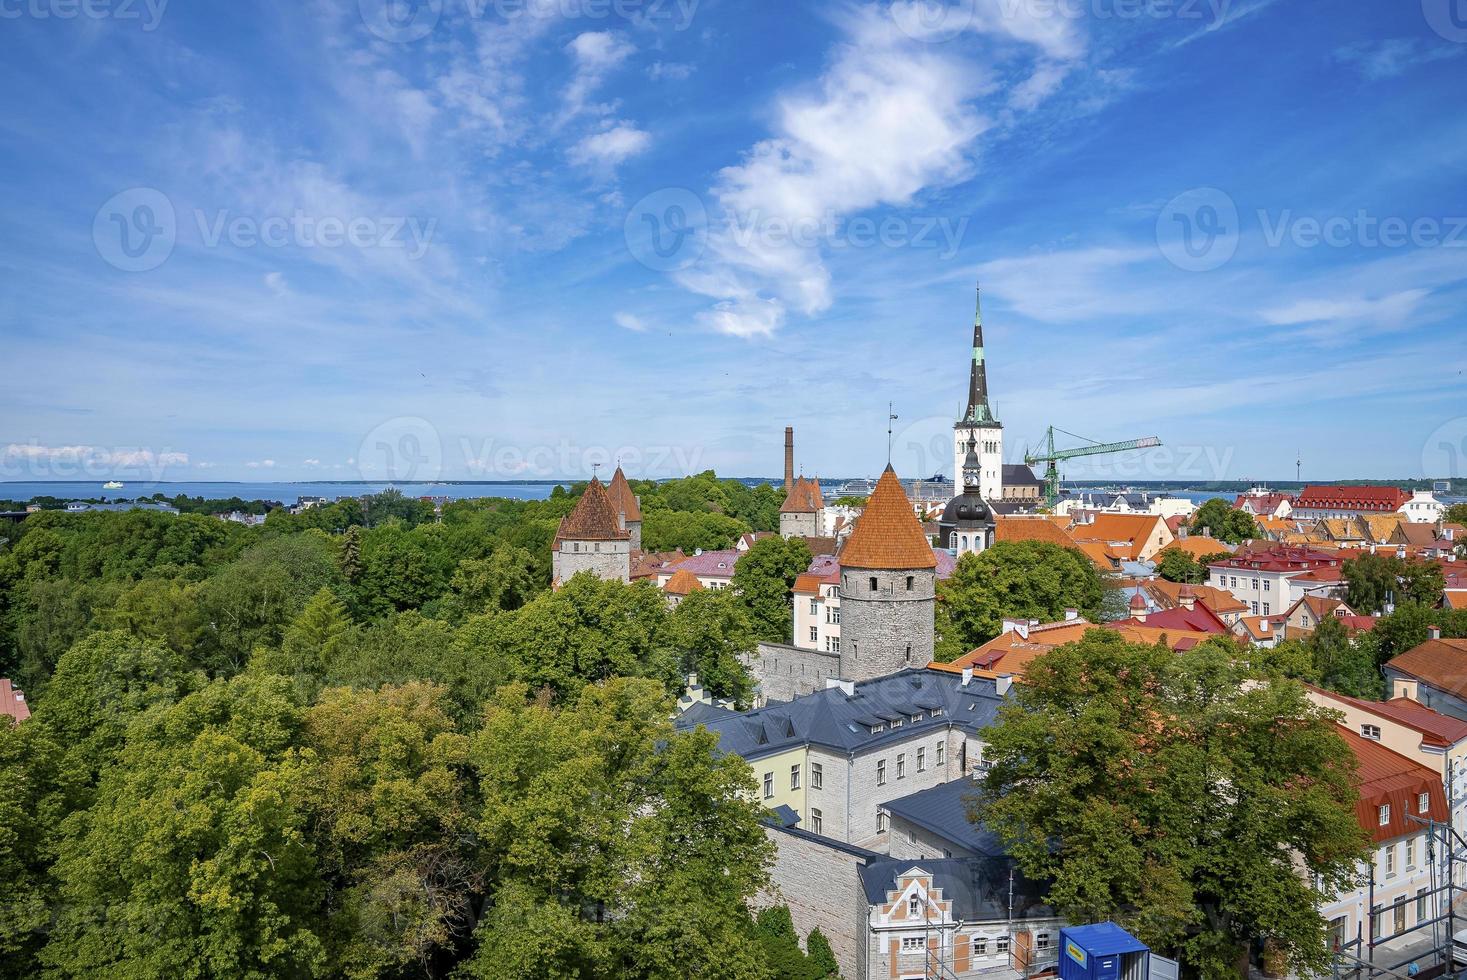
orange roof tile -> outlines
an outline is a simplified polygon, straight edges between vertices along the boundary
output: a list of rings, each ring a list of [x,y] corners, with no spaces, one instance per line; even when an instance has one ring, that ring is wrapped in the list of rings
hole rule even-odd
[[[1357,819],[1360,826],[1377,843],[1418,832],[1422,825],[1409,819],[1409,814],[1445,822],[1448,817],[1441,775],[1373,740],[1364,738],[1344,726],[1336,725],[1337,731],[1354,753],[1357,772],[1360,780]],[[1385,824],[1380,821],[1380,807],[1389,807]],[[1428,806],[1423,810],[1419,805],[1419,797],[1426,795]]]
[[[937,567],[936,558],[893,469],[889,464],[883,473],[839,556],[842,567],[873,569],[924,569]]]
[[[622,468],[618,466],[608,487],[608,493],[614,509],[624,515],[627,522],[640,522],[642,518],[637,498],[630,488]]]
[[[823,499],[819,486],[818,480],[808,480],[802,476],[794,481],[780,509],[780,513],[813,513],[823,508]]]
[[[686,595],[694,591],[703,589],[703,585],[693,573],[686,569],[678,569],[662,587],[665,592],[676,595]]]
[[[1233,546],[1208,536],[1198,536],[1181,537],[1166,545],[1152,557],[1158,563],[1166,552],[1175,549],[1183,551],[1193,558],[1200,558],[1218,554],[1231,554],[1234,550]]]
[[[1040,516],[995,516],[995,542],[1012,541],[1040,541],[1055,544],[1065,548],[1078,549],[1078,545],[1074,538],[1057,522],[1051,518]]]
[[[616,512],[604,485],[594,477],[569,515],[561,519],[555,538],[556,545],[565,540],[629,540],[629,532],[620,528]]]
[[[1417,646],[1398,655],[1386,663],[1387,668],[1401,671],[1445,692],[1461,697],[1467,697],[1467,639],[1429,639]]]

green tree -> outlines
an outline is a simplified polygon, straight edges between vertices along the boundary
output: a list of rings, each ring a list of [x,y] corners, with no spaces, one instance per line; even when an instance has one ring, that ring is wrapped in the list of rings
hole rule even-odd
[[[715,697],[745,703],[753,687],[739,656],[753,652],[756,642],[748,613],[739,597],[730,589],[714,590],[695,590],[683,599],[672,613],[670,627],[672,641],[680,656],[680,671],[685,675],[696,672],[700,683]]]
[[[50,861],[67,807],[55,783],[60,767],[60,750],[43,725],[32,722],[20,726],[0,716],[0,977],[12,980],[36,976],[41,972],[36,958],[49,926],[55,886],[49,871]]]
[[[1000,542],[980,553],[966,553],[960,557],[953,575],[939,584],[937,598],[937,661],[949,662],[1000,634],[1005,617],[1038,619],[1046,622],[1060,619],[1069,607],[1094,620],[1100,617],[1107,590],[1105,580],[1084,554],[1043,541]]]
[[[557,709],[546,696],[531,699],[525,686],[505,687],[486,709],[485,720],[470,749],[483,799],[477,839],[492,898],[475,934],[477,948],[464,973],[474,977],[552,977],[581,976],[765,978],[747,902],[765,884],[771,849],[760,824],[761,810],[747,795],[754,778],[746,763],[731,754],[715,754],[715,738],[705,730],[676,734],[669,720],[671,702],[661,685],[641,679],[618,678],[583,689],[576,700]]]
[[[347,582],[355,584],[359,578],[362,570],[361,557],[361,543],[362,535],[360,526],[353,525],[346,529],[341,542],[340,565],[342,573]]]
[[[740,535],[751,530],[750,525],[742,520],[717,513],[701,513],[658,509],[643,511],[642,543],[645,549],[651,551],[667,551],[678,549],[690,553],[696,550],[718,550],[732,547]]]
[[[1383,680],[1375,660],[1375,652],[1372,644],[1359,644],[1351,640],[1344,625],[1335,616],[1326,616],[1303,642],[1312,664],[1315,675],[1322,686],[1352,696],[1378,699],[1382,692]]]
[[[1347,583],[1346,603],[1361,614],[1373,614],[1384,610],[1387,603],[1393,601],[1400,569],[1400,562],[1393,556],[1365,553],[1358,557],[1346,560],[1341,571]]]
[[[808,569],[811,561],[810,549],[802,539],[771,536],[758,541],[736,561],[732,584],[748,611],[756,640],[783,643],[791,643],[793,626],[792,590],[796,577]]]
[[[1328,968],[1327,928],[1317,911],[1321,903],[1352,883],[1367,842],[1356,822],[1354,760],[1327,713],[1311,703],[1298,683],[1258,677],[1237,664],[1231,642],[1210,642],[1178,656],[1164,648],[1127,644],[1118,634],[1092,629],[1080,642],[1061,647],[1031,664],[1015,700],[987,733],[989,770],[975,816],[1002,835],[1027,876],[1051,882],[1047,899],[1070,921],[1118,920],[1156,950],[1176,951],[1186,968],[1205,978],[1233,977],[1249,944],[1266,936],[1301,975]]]
[[[309,781],[311,759],[292,751],[302,718],[284,678],[247,676],[216,682],[164,709],[140,716],[130,730],[118,763],[104,773],[94,806],[68,829],[55,865],[60,904],[53,935],[40,955],[51,976],[175,977],[183,969],[200,976],[322,976],[326,968],[317,910],[323,896],[300,797]]]
[[[1443,516],[1444,521],[1460,525],[1467,526],[1467,503],[1459,503],[1448,507]]]
[[[412,964],[426,966],[466,931],[470,908],[483,883],[465,845],[470,833],[469,781],[466,777],[467,739],[456,732],[441,688],[420,682],[372,691],[328,689],[304,717],[304,740],[318,761],[309,771],[305,806],[323,877],[339,900],[329,904],[329,953],[334,972],[350,976],[387,976]]]
[[[1467,638],[1467,610],[1436,609],[1413,603],[1406,603],[1396,607],[1392,613],[1379,619],[1368,635],[1375,637],[1377,665],[1383,665],[1392,658],[1425,642],[1432,626],[1439,627],[1444,638]]]
[[[1206,576],[1206,569],[1201,565],[1187,552],[1180,548],[1169,548],[1162,551],[1160,559],[1156,564],[1156,572],[1162,578],[1171,582],[1201,584]]]
[[[818,926],[809,933],[806,944],[807,956],[807,976],[814,980],[840,980],[839,967],[830,944]]]
[[[807,974],[806,954],[801,949],[788,906],[778,905],[762,908],[756,917],[755,934],[762,948],[763,960],[775,980],[804,980]]]
[[[1240,509],[1234,509],[1224,498],[1213,498],[1203,503],[1187,522],[1188,527],[1195,531],[1208,533],[1214,538],[1232,544],[1260,537],[1261,533],[1252,515]]]
[[[498,547],[488,559],[466,559],[459,562],[449,583],[449,591],[440,608],[447,619],[457,622],[472,614],[490,611],[519,609],[537,592],[534,574],[534,560],[530,552],[515,546]]]

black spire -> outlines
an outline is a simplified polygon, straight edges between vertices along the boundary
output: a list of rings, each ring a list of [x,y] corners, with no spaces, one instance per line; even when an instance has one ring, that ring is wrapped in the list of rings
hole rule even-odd
[[[972,358],[970,374],[970,387],[967,407],[962,422],[971,424],[992,423],[994,419],[988,401],[981,315],[981,285],[978,292],[973,335]]]

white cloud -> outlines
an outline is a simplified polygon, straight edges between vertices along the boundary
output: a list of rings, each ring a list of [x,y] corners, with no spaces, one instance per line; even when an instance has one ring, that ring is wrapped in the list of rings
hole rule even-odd
[[[303,460],[303,465],[312,467],[320,465],[321,461],[316,458],[308,458]]]
[[[1039,65],[1029,77],[1010,91],[1009,102],[1013,108],[1027,111],[1035,108],[1058,89],[1071,69],[1071,65],[1055,62],[1047,62]]]
[[[1175,48],[1180,47],[1234,26],[1246,18],[1262,12],[1275,4],[1278,0],[1255,0],[1251,3],[1242,3],[1230,9],[1225,5],[1217,8],[1222,14],[1198,30],[1184,37],[1171,46]]]
[[[266,468],[273,468],[276,462],[272,459],[265,459],[258,461],[249,461],[245,463],[246,467],[251,469]]]
[[[618,312],[613,315],[614,322],[619,326],[625,329],[636,332],[645,332],[648,326],[638,317],[632,313],[624,312]]]
[[[588,99],[601,86],[608,74],[617,68],[637,49],[621,35],[609,31],[581,33],[566,46],[575,63],[575,73],[565,93],[566,115],[572,116],[584,110]]]
[[[693,64],[660,62],[655,62],[646,69],[647,77],[653,80],[665,80],[678,81],[685,80],[690,77],[694,70]]]
[[[263,278],[263,282],[268,289],[277,296],[286,296],[289,291],[284,275],[278,271],[273,271],[266,274]]]
[[[1356,43],[1337,49],[1335,55],[1336,61],[1353,66],[1367,79],[1372,81],[1398,76],[1414,66],[1460,55],[1466,49],[1461,45],[1444,44],[1428,45],[1416,38],[1397,38]]]
[[[1066,60],[1080,57],[1086,50],[1085,40],[1077,25],[1077,18],[1068,16],[1054,4],[1027,2],[1019,0],[955,0],[951,4],[935,0],[894,0],[889,9],[891,18],[903,33],[918,40],[938,41],[966,32],[1011,39],[1038,47],[1050,58]]]
[[[608,130],[588,136],[576,143],[568,152],[569,159],[574,163],[591,166],[614,166],[646,150],[650,144],[650,137],[648,133],[631,125],[623,123]]]
[[[1402,326],[1431,291],[1427,289],[1411,289],[1394,293],[1374,300],[1360,297],[1346,299],[1330,298],[1304,299],[1260,311],[1260,316],[1269,324],[1281,326],[1328,322],[1353,321],[1368,321],[1390,327]]]

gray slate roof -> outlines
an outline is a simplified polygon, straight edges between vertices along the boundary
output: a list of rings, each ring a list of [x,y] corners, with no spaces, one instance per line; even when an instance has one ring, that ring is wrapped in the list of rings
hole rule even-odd
[[[1030,467],[1024,464],[1007,464],[1002,464],[1002,486],[1043,486],[1043,481],[1035,475]]]
[[[719,749],[750,760],[810,742],[836,751],[857,752],[909,738],[916,732],[941,730],[953,725],[975,733],[992,725],[1005,698],[999,696],[993,679],[974,678],[964,687],[961,674],[913,668],[855,684],[853,697],[836,686],[782,703],[722,719],[688,720],[686,714],[674,722],[681,731],[701,724],[719,736]],[[882,731],[874,734],[871,727],[880,726]],[[941,712],[933,718],[933,708]]]
[[[860,873],[868,901],[873,905],[886,902],[888,892],[895,890],[897,879],[915,867],[931,873],[934,887],[941,890],[943,899],[953,900],[953,916],[967,922],[1003,920],[1009,916],[1010,884],[1012,874],[1013,919],[1053,917],[1053,910],[1043,901],[1049,885],[1026,878],[1011,859],[1006,857],[985,858],[925,859],[919,860],[883,858],[861,868]]]
[[[967,813],[967,800],[978,794],[979,788],[972,780],[961,778],[887,802],[884,807],[890,814],[944,839],[956,847],[994,857],[1005,855],[1005,850],[999,837],[982,825],[976,825],[969,821]]]

